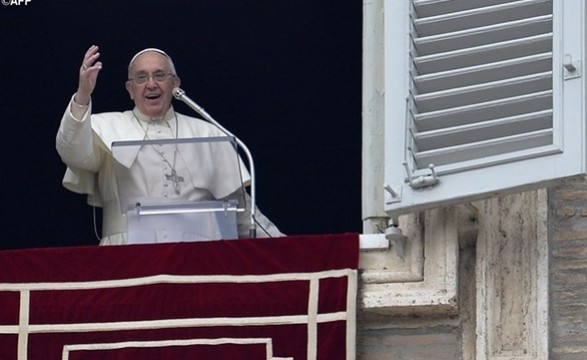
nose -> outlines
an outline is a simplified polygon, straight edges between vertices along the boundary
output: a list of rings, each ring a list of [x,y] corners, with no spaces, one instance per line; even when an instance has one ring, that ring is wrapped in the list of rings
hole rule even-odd
[[[153,76],[149,76],[147,80],[147,87],[152,88],[157,86],[157,82]]]

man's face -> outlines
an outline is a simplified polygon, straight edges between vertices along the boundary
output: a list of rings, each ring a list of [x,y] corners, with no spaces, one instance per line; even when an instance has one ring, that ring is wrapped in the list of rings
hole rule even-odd
[[[164,80],[160,82],[156,80],[154,75],[170,74],[171,70],[168,61],[163,55],[156,52],[147,52],[137,57],[131,67],[131,78],[137,79],[141,77],[147,77],[147,81],[143,84],[138,84],[132,80],[127,81],[126,88],[129,93],[130,97],[134,102],[136,107],[144,114],[152,118],[158,118],[163,117],[167,110],[169,109],[172,97],[172,90],[176,87],[180,85],[180,79],[175,76],[167,76]]]

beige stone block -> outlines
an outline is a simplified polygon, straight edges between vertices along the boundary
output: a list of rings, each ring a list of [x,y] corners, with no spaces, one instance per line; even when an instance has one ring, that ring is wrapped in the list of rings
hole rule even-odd
[[[566,189],[562,189],[558,191],[558,195],[562,200],[567,201],[583,200],[587,200],[587,190]]]
[[[562,241],[583,240],[587,240],[587,231],[562,231],[555,234],[554,235],[553,240],[558,241]]]

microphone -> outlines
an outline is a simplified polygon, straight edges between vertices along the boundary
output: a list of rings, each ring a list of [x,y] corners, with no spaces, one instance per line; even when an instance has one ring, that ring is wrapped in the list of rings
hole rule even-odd
[[[254,164],[252,156],[247,146],[237,137],[225,128],[213,118],[200,106],[187,96],[184,90],[176,86],[172,91],[173,96],[177,99],[183,102],[203,117],[205,120],[214,125],[222,132],[226,135],[234,138],[238,146],[242,149],[246,156],[249,164],[251,179],[250,189],[251,207],[251,212],[249,230],[249,236],[252,238],[256,238],[256,197]]]

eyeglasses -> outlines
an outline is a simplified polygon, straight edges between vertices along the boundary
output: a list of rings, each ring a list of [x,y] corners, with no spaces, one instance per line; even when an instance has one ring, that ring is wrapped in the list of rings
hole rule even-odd
[[[157,82],[160,83],[164,82],[171,77],[175,77],[175,74],[169,73],[159,72],[157,72],[151,75],[143,74],[137,75],[128,79],[130,81],[134,81],[137,85],[141,85],[147,83],[151,77]]]

